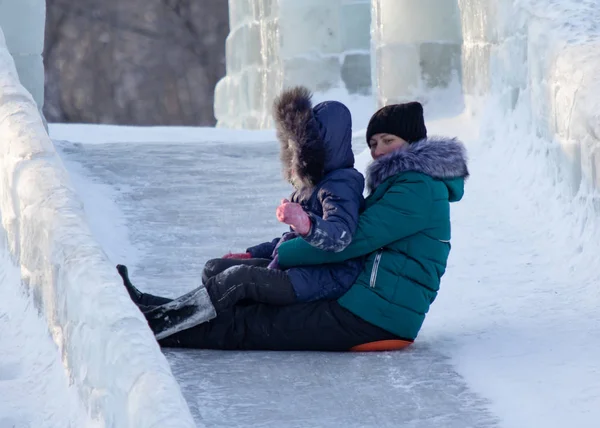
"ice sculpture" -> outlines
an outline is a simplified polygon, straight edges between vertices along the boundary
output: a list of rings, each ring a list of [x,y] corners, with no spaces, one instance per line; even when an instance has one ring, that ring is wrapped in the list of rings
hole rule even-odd
[[[433,88],[446,87],[460,77],[461,46],[462,42],[459,9],[456,1],[440,0],[372,0],[372,39],[373,81],[378,103],[380,105],[420,98]]]
[[[215,115],[220,127],[260,129],[272,126],[270,114],[273,97],[285,86],[303,84],[315,91],[324,91],[336,87],[345,87],[349,93],[368,94],[371,89],[371,74],[369,43],[370,37],[370,0],[229,0],[230,22],[230,32],[226,44],[226,75],[217,85],[215,92]]]

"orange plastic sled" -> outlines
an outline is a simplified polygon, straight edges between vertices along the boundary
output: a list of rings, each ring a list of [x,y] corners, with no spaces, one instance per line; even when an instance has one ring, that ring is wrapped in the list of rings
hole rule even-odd
[[[351,352],[362,352],[385,351],[390,351],[403,349],[409,346],[414,342],[406,340],[383,340],[379,341],[371,342],[355,346],[350,349]]]

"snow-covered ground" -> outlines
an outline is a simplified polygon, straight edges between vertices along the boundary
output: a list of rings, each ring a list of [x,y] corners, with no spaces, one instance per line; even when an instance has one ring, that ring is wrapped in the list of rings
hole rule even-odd
[[[37,311],[31,297],[25,293],[25,287],[21,285],[19,271],[10,261],[4,248],[0,247],[0,411],[0,428],[54,428],[58,427],[71,428],[85,428],[101,427],[90,420],[82,408],[75,388],[69,384],[56,346],[48,332],[47,324]],[[0,231],[0,242],[5,239]]]
[[[406,352],[372,355],[249,353],[169,350],[165,352],[198,424],[209,426],[381,426],[532,427],[595,427],[600,417],[600,329],[598,310],[600,270],[599,233],[593,197],[567,198],[568,186],[550,166],[548,144],[497,118],[464,116],[429,121],[430,134],[457,135],[468,143],[472,173],[464,200],[453,207],[453,250],[438,302],[434,304],[417,343]],[[129,130],[132,143],[78,144],[90,134],[101,140],[103,127],[87,128],[84,136],[75,128],[61,128],[59,135],[51,125],[51,134],[70,141],[56,141],[84,204],[92,229],[113,262],[129,262],[135,282],[144,290],[175,296],[196,286],[204,261],[270,237],[283,230],[273,217],[277,202],[290,191],[280,178],[277,144],[271,140],[256,142],[254,133],[223,131],[221,141],[216,130],[205,139],[174,134],[169,144],[139,143],[153,140],[152,129]],[[364,169],[368,155],[355,139],[358,164]]]
[[[421,341],[437,344],[436,348],[451,357],[454,365],[470,387],[490,400],[492,410],[508,427],[557,426],[596,427],[600,416],[600,242],[597,195],[581,192],[574,200],[570,195],[571,183],[553,162],[555,145],[522,132],[517,112],[508,120],[484,120],[483,134],[469,143],[472,174],[464,201],[453,209],[453,252],[442,292],[421,335]],[[459,122],[447,124],[449,128],[465,129]]]

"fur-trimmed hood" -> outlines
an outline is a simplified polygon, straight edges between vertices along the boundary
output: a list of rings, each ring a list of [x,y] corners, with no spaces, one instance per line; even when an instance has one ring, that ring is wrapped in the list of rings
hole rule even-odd
[[[326,174],[337,169],[354,167],[354,157],[351,146],[352,128],[352,123],[350,111],[344,104],[336,101],[327,101],[319,104],[313,108],[311,99],[313,95],[307,88],[300,86],[284,91],[274,102],[273,114],[278,138],[281,145],[281,156],[284,178],[291,182],[295,171],[301,187],[313,187],[322,180]]]
[[[446,180],[457,178],[468,178],[467,156],[465,146],[456,138],[432,137],[410,144],[404,148],[397,150],[374,161],[367,169],[367,186],[371,194],[385,179],[401,172],[413,171],[423,173],[437,179]]]

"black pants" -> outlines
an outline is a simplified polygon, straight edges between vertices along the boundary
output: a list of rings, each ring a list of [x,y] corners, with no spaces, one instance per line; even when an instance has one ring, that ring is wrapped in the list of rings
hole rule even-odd
[[[206,287],[212,303],[218,313],[228,309],[240,303],[248,302],[263,303],[274,305],[289,305],[296,302],[296,295],[292,284],[288,276],[284,271],[266,268],[270,261],[266,259],[213,259],[206,263],[202,276],[203,283],[202,287]],[[171,299],[143,292],[136,302],[142,311],[146,314],[156,307],[172,301]],[[183,296],[176,300],[186,299]]]
[[[234,306],[218,314],[216,318],[208,322],[175,334],[158,342],[163,347],[233,350],[277,350],[288,351],[295,350],[318,351],[348,351],[354,346],[374,341],[396,339],[400,338],[361,319],[342,307],[335,301],[319,301],[285,306],[276,306],[257,303]]]
[[[297,298],[292,284],[285,271],[266,268],[270,260],[264,259],[249,259],[245,260],[215,259],[207,262],[203,274],[203,281],[217,313],[227,310],[238,304],[247,302],[262,303],[279,306],[290,305],[296,302]]]
[[[217,259],[212,259],[206,262],[202,274],[202,283],[205,285],[208,279],[234,266],[242,265],[260,267],[266,268],[271,261],[268,259],[257,258],[247,259],[229,259],[215,258]]]
[[[180,332],[159,341],[162,347],[234,350],[296,350],[319,351],[348,351],[354,346],[374,341],[400,339],[394,335],[361,319],[342,307],[335,301],[322,301],[307,303],[294,303],[296,298],[291,283],[283,271],[263,269],[270,261],[265,259],[215,259],[206,263],[203,273],[203,281],[217,311],[217,317],[210,321]],[[235,270],[224,272],[234,266],[240,266]],[[153,298],[165,299],[149,295],[148,302]]]

